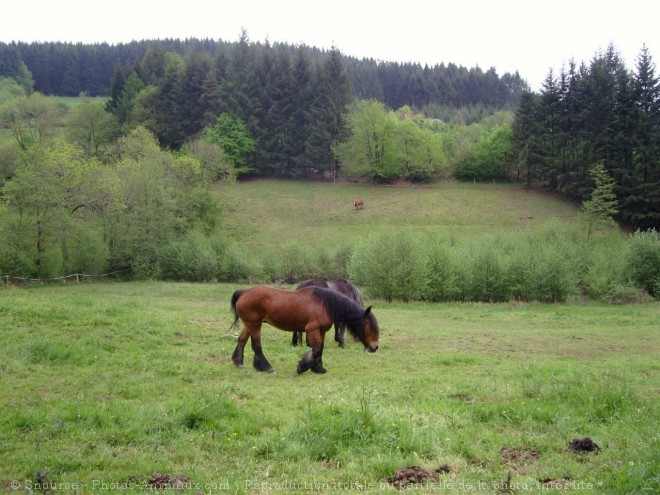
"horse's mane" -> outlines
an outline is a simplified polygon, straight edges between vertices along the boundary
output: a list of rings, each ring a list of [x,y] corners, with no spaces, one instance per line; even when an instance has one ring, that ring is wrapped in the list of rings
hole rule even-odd
[[[356,339],[360,340],[364,338],[365,328],[364,323],[365,309],[348,297],[333,290],[318,287],[314,287],[313,294],[317,299],[321,301],[334,323],[345,324],[349,331]],[[373,316],[370,312],[368,317],[373,318]],[[371,328],[376,328],[373,324]]]
[[[362,295],[358,288],[356,286],[346,279],[336,279],[328,282],[328,286],[330,289],[334,285],[335,288],[341,293],[348,296],[361,306],[364,307],[364,303]]]

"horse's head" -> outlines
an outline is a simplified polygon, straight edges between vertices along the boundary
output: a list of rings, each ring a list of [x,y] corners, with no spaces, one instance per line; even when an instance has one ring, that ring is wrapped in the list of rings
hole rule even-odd
[[[379,329],[377,320],[375,316],[371,311],[371,305],[364,312],[364,333],[361,340],[367,350],[373,353],[378,349],[379,337]]]

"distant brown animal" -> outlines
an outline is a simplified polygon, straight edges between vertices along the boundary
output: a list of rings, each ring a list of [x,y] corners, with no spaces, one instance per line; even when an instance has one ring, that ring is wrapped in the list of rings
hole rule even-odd
[[[363,200],[357,199],[353,201],[353,202],[355,209],[359,209],[364,208],[364,204]]]

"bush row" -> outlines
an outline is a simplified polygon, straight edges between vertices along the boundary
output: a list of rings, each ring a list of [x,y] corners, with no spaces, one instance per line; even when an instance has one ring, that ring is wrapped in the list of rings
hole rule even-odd
[[[524,301],[563,302],[573,295],[584,295],[592,299],[615,302],[636,301],[648,294],[660,299],[660,233],[655,231],[637,232],[626,239],[618,234],[587,240],[583,231],[550,222],[539,231],[484,236],[461,242],[431,232],[425,233],[404,228],[373,233],[354,244],[341,246],[333,251],[321,246],[315,250],[296,243],[290,243],[259,258],[246,251],[243,246],[219,232],[210,235],[197,228],[159,248],[154,257],[141,262],[139,256],[132,261],[131,272],[136,276],[167,280],[240,282],[249,284],[278,282],[292,284],[308,278],[331,278],[348,277],[371,297],[404,301],[423,300],[435,302],[452,301],[500,302],[513,300]],[[71,272],[98,273],[107,256],[100,236],[84,240],[86,248],[67,254]],[[19,252],[0,251],[0,267],[30,265],[29,260],[21,260]]]
[[[484,236],[461,242],[431,232],[423,233],[404,228],[375,233],[352,245],[344,245],[331,252],[324,247],[314,250],[297,243],[290,243],[260,259],[251,256],[237,243],[219,235],[209,237],[195,230],[159,250],[156,271],[150,274],[159,278],[198,281],[212,280],[253,283],[266,282],[296,283],[304,279],[348,277],[371,297],[404,301],[414,300],[499,302],[515,300],[522,301],[563,302],[573,295],[583,295],[596,300],[623,302],[639,300],[646,294],[660,297],[660,233],[655,231],[637,232],[627,239],[617,234],[587,240],[583,230],[550,222],[538,231]]]
[[[535,233],[489,235],[467,242],[457,242],[434,234],[420,235],[405,229],[379,233],[365,239],[356,247],[348,266],[349,277],[371,296],[388,300],[469,301],[498,302],[514,300],[525,301],[560,302],[575,294],[583,294],[595,299],[619,302],[638,299],[643,291],[656,297],[660,296],[660,235],[654,231],[634,233],[627,241],[617,236],[586,241],[583,232],[552,223]]]
[[[192,231],[182,238],[172,242],[161,249],[157,255],[157,265],[152,273],[144,274],[168,280],[211,281],[258,283],[263,282],[295,283],[310,278],[334,278],[345,277],[347,273],[347,264],[351,254],[351,246],[343,246],[332,252],[322,249],[314,251],[296,243],[286,244],[276,251],[271,251],[261,259],[250,254],[238,243],[220,234],[209,237],[198,231]]]

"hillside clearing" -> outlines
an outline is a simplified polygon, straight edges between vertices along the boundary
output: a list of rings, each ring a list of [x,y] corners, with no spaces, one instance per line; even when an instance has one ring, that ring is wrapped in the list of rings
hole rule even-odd
[[[252,180],[235,185],[219,186],[215,191],[223,209],[222,223],[236,239],[258,254],[286,242],[295,241],[312,246],[327,245],[333,247],[353,240],[375,230],[404,226],[422,230],[433,230],[449,237],[458,239],[508,230],[537,229],[552,218],[571,225],[578,222],[578,206],[557,196],[531,191],[519,184],[478,184],[453,182],[444,182],[428,186],[384,186],[338,183],[298,182],[270,180]],[[353,199],[362,199],[365,205],[364,209],[355,210]]]

